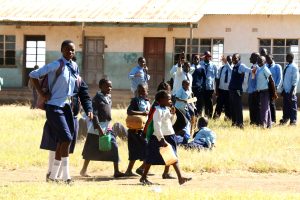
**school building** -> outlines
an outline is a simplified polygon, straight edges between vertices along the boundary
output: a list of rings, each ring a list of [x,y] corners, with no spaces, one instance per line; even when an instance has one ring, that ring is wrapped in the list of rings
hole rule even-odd
[[[207,50],[212,51],[213,61],[220,66],[220,56],[224,54],[240,53],[244,63],[248,65],[251,52],[257,52],[261,48],[267,48],[274,56],[276,62],[284,66],[286,53],[291,52],[295,53],[295,63],[299,63],[300,15],[300,1],[296,0],[285,1],[281,0],[185,0],[140,0],[136,1],[114,0],[72,0],[59,1],[55,0],[48,1],[32,0],[0,0],[0,75],[3,79],[4,84],[0,93],[0,101],[6,98],[14,98],[25,91],[28,80],[28,75],[35,65],[41,66],[59,58],[61,42],[66,39],[73,40],[76,46],[76,56],[82,77],[91,87],[95,89],[100,78],[105,76],[112,80],[115,95],[120,102],[130,96],[130,82],[126,76],[132,67],[136,66],[138,57],[142,56],[146,57],[150,76],[150,89],[154,89],[163,79],[168,80],[170,77],[169,72],[179,53],[185,51],[188,60],[195,54],[200,54]],[[24,96],[20,95],[20,100]]]

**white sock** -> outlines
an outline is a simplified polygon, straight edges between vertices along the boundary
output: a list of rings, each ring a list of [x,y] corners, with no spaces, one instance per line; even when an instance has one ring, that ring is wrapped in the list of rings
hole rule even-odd
[[[65,181],[69,179],[71,179],[69,171],[69,157],[62,157],[62,167],[63,175],[62,179]]]
[[[58,172],[57,179],[62,179],[62,165],[60,165]]]
[[[50,176],[49,178],[53,180],[56,180],[57,178],[58,171],[60,167],[61,163],[61,162],[62,161],[58,160],[55,159],[53,163],[53,165],[51,171]]]
[[[55,159],[55,151],[49,151],[48,169],[47,174],[50,174],[53,164],[53,163]]]

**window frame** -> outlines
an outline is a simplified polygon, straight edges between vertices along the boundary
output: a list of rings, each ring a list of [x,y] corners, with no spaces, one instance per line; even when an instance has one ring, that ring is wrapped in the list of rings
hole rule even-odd
[[[270,48],[269,54],[270,53],[273,55],[274,59],[275,62],[283,66],[281,67],[284,68],[287,64],[285,57],[288,52],[287,53],[287,48],[291,47],[292,46],[298,46],[298,51],[296,55],[294,53],[295,58],[294,59],[295,64],[299,67],[300,61],[299,56],[300,56],[299,52],[300,53],[299,45],[300,39],[298,38],[258,38],[258,49],[260,53],[261,48]],[[273,51],[274,46],[275,48],[278,47],[284,47],[284,54],[280,54],[278,53],[274,54],[274,49]],[[260,44],[260,40],[271,40],[271,42],[270,46],[261,46]],[[280,46],[276,45],[276,46],[274,44],[274,40],[284,40],[284,46]],[[287,45],[287,40],[296,40],[298,41],[298,45]],[[282,55],[284,56],[284,61],[282,62],[280,62],[276,60],[275,59],[276,56],[279,56]]]
[[[221,53],[223,56],[224,52],[224,45],[225,41],[223,37],[205,37],[201,38],[197,37],[198,38],[193,38],[193,40],[198,40],[197,44],[192,44],[191,48],[196,47],[198,48],[198,52],[196,53],[195,54],[192,50],[192,56],[195,55],[200,55],[204,53],[204,52],[201,51],[201,48],[208,48],[209,46],[210,50],[209,50],[212,54],[212,58],[215,56],[213,54],[214,40],[222,40],[223,42],[223,52]],[[175,57],[180,54],[175,51],[175,49],[177,46],[181,46],[182,47],[184,45],[176,45],[176,39],[183,39],[185,40],[184,49],[185,55],[185,59],[189,58],[190,54],[189,50],[190,46],[189,42],[190,38],[178,37],[174,37],[173,40],[173,51],[172,62],[174,65],[176,61]],[[204,40],[210,40],[210,45],[201,45],[201,41]],[[220,60],[218,63],[212,59],[213,63],[219,66],[221,62]]]
[[[2,55],[0,55],[1,58],[3,59],[3,64],[0,63],[0,68],[16,68],[17,66],[16,49],[16,42],[17,38],[16,35],[10,34],[0,34],[3,38],[3,41],[0,41],[1,44],[3,44],[3,47],[0,51],[4,51],[3,52],[3,57],[1,57]],[[7,59],[14,59],[14,64],[7,64]],[[6,41],[6,37],[14,37],[14,41]],[[6,51],[12,51],[14,55],[12,56],[7,56],[8,52]],[[8,44],[13,44],[14,48],[10,49],[11,48],[7,48]]]

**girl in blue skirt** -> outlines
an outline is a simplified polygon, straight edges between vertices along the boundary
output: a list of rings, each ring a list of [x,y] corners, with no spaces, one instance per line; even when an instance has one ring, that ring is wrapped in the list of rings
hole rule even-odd
[[[154,132],[151,136],[148,143],[146,150],[145,166],[143,175],[140,180],[141,184],[149,185],[153,184],[147,179],[147,175],[152,164],[153,165],[166,165],[159,151],[160,147],[166,147],[168,142],[171,145],[176,155],[177,154],[176,149],[177,143],[175,134],[172,125],[172,120],[174,120],[175,113],[175,109],[173,107],[170,112],[170,110],[168,107],[172,105],[171,99],[171,95],[166,91],[160,91],[156,94],[155,99],[158,104],[155,108],[153,116],[153,120]],[[186,182],[191,180],[191,178],[186,178],[182,176],[177,162],[173,164],[173,166],[176,172],[178,179],[180,185]]]
[[[140,130],[128,129],[128,142],[129,162],[128,167],[125,173],[127,177],[128,176],[135,176],[135,175],[132,171],[134,165],[136,160],[144,161],[145,155],[146,145],[146,141],[144,133],[143,135],[143,130]],[[133,98],[127,110],[127,114],[130,115],[134,115],[147,116],[150,110],[150,104],[148,99],[147,98],[148,93],[148,89],[146,85],[140,84],[137,87],[137,97]],[[144,162],[135,172],[141,175],[143,172],[144,166]]]

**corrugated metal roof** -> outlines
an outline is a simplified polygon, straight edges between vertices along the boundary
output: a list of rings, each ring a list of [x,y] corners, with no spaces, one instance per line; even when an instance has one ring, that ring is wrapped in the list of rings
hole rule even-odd
[[[0,0],[0,21],[22,21],[41,22],[45,21],[50,22],[104,22],[108,23],[112,22],[129,23],[186,23],[190,22],[195,23],[203,16],[196,10],[200,10],[200,3],[206,0],[185,0],[184,2],[181,0],[137,0],[133,1],[125,0],[47,0]]]
[[[0,21],[13,21],[36,22],[78,22],[131,23],[195,23],[199,21],[203,15],[208,14],[263,14],[278,15],[291,14],[300,15],[300,0],[183,0],[94,0],[6,0],[0,0]]]

